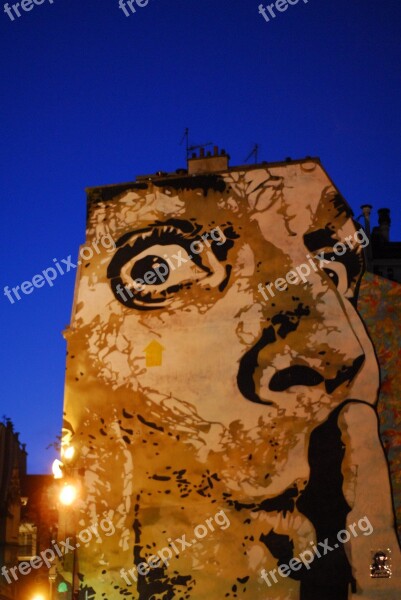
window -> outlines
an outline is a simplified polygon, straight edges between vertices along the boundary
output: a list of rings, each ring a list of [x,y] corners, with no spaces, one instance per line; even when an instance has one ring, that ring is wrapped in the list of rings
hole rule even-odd
[[[37,527],[33,524],[27,523],[21,523],[19,528],[18,547],[19,545],[18,554],[18,560],[28,560],[36,556]]]

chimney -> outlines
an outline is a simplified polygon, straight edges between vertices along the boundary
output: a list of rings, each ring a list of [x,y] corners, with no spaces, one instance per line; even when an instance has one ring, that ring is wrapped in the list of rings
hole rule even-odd
[[[370,218],[372,207],[371,205],[367,204],[361,206],[361,208],[364,218],[364,225],[365,231],[369,239],[371,233]]]
[[[389,237],[391,221],[390,216],[390,209],[386,208],[382,208],[378,210],[379,220],[378,218],[379,224],[379,230],[380,234],[385,242],[389,242],[391,237]]]
[[[208,150],[206,157],[204,148],[200,148],[199,157],[196,156],[196,153],[193,153],[191,158],[188,159],[188,173],[189,175],[205,173],[210,173],[222,171],[226,171],[228,168],[229,157],[223,149],[220,153],[218,147],[214,145],[213,154]]]
[[[369,243],[364,249],[366,265],[367,272],[372,272],[372,257],[371,234],[371,229],[370,218],[372,207],[370,204],[366,204],[361,206],[362,211],[364,219],[364,228],[367,236],[369,240]]]

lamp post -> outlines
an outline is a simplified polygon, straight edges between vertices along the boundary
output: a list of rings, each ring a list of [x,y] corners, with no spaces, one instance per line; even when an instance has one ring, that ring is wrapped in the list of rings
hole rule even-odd
[[[76,539],[75,522],[73,516],[73,506],[79,496],[79,491],[75,475],[75,472],[80,472],[73,466],[76,456],[76,452],[74,446],[62,446],[61,451],[61,461],[57,459],[53,464],[53,473],[55,478],[63,480],[59,495],[60,504],[65,507],[64,514],[64,535],[68,539],[68,530],[72,531],[73,545],[74,549],[72,553],[71,580],[71,600],[77,599],[76,572],[77,563],[76,558]]]
[[[68,509],[72,507],[74,503],[77,498],[78,493],[77,489],[75,485],[71,483],[65,483],[61,490],[59,497],[60,501],[66,508],[66,524],[67,522],[67,515]],[[74,522],[72,528],[73,530],[72,535],[74,548],[73,552],[72,561],[72,600],[75,600],[76,596],[76,587],[75,583],[76,575],[76,539],[75,524]],[[67,531],[67,525],[66,527],[66,533]]]
[[[53,600],[53,585],[56,580],[57,574],[56,566],[54,565],[49,568],[48,576],[49,584],[49,596],[50,600]]]

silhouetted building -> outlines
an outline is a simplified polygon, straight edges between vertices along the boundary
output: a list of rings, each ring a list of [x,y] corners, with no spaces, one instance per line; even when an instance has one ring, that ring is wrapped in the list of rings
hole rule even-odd
[[[24,444],[20,444],[18,434],[14,430],[11,420],[6,419],[4,423],[0,423],[0,590],[0,600],[27,600],[39,593],[48,599],[49,581],[49,568],[44,564],[38,568],[32,568],[30,561],[44,551],[52,547],[52,540],[57,539],[57,526],[58,516],[57,507],[58,489],[56,483],[51,475],[28,475],[26,471],[27,455]]]
[[[22,481],[26,474],[26,456],[25,445],[19,443],[19,434],[15,432],[11,421],[7,418],[4,423],[0,423],[0,567],[14,567],[18,564],[19,542],[19,532],[21,508],[21,491]],[[0,600],[19,599],[16,581],[8,583],[4,577],[0,577]]]
[[[57,524],[58,520],[57,503],[57,484],[52,475],[27,475],[22,482],[22,500],[21,519],[19,529],[19,539],[18,562],[28,562],[48,549],[53,549],[52,540],[57,540]],[[46,564],[42,565],[19,579],[19,592],[21,599],[29,598],[29,594],[35,593],[48,597],[49,581],[49,569]]]
[[[401,283],[401,242],[394,242],[390,241],[390,227],[391,223],[390,210],[386,208],[382,208],[378,210],[378,225],[371,229],[370,218],[372,205],[363,205],[362,208],[365,221],[365,229],[372,243],[366,248],[367,266],[367,270],[375,274],[396,282]]]

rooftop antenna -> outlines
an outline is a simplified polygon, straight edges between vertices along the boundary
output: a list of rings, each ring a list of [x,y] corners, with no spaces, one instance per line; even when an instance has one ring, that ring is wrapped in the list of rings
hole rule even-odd
[[[196,145],[189,145],[189,128],[185,128],[183,136],[180,143],[181,146],[185,138],[186,142],[186,157],[187,161],[190,157],[189,154],[195,150],[199,149],[203,149],[209,146],[212,146],[213,144],[212,142]]]
[[[211,142],[206,143],[197,145],[193,145],[188,148],[188,152],[191,152],[197,149],[203,149],[207,147],[207,146],[211,146],[214,144]]]
[[[253,164],[257,164],[258,162],[258,157],[259,145],[256,143],[255,143],[252,150],[251,151],[244,161],[244,163],[247,163],[249,159],[253,156],[255,157],[255,163]]]
[[[189,127],[185,128],[183,136],[181,140],[180,144],[181,146],[184,140],[186,140],[186,158],[188,161],[189,149]]]

